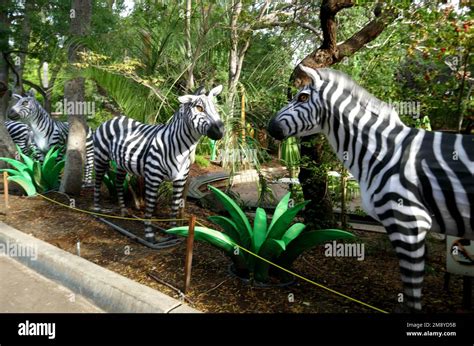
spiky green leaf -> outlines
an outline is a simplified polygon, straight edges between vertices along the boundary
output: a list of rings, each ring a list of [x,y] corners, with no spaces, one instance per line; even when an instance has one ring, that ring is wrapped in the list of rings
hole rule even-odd
[[[251,241],[253,234],[250,224],[245,214],[237,204],[228,196],[224,193],[218,189],[214,187],[209,185],[209,188],[215,195],[224,206],[227,211],[228,211],[237,227],[242,242],[242,246],[248,248],[251,246]]]
[[[207,219],[214,223],[220,226],[224,229],[224,232],[238,244],[242,245],[239,232],[238,232],[236,224],[233,221],[226,217],[222,216],[211,216]]]
[[[34,163],[35,161],[28,156],[23,153],[19,148],[17,145],[18,152],[20,156],[25,164],[28,170],[32,173],[33,173],[34,169]]]
[[[11,176],[19,175],[21,176],[22,174],[23,176],[22,171],[11,169],[0,169],[0,172],[6,172]]]
[[[23,188],[26,193],[28,196],[32,196],[36,194],[37,192],[34,184],[32,180],[31,179],[24,176],[12,176],[8,177],[8,180],[16,183]]]
[[[246,259],[244,255],[243,251],[236,250],[236,242],[231,238],[227,235],[221,232],[204,227],[196,226],[194,232],[195,240],[205,241],[212,245],[221,249],[229,256],[230,256],[238,268],[246,268]],[[189,228],[188,226],[182,226],[180,227],[176,227],[166,230],[167,233],[181,236],[186,237],[188,236]]]
[[[37,191],[42,192],[48,190],[47,182],[45,181],[44,181],[42,173],[41,164],[39,161],[34,161],[33,166],[33,176],[32,174],[33,181],[37,189]]]
[[[333,229],[326,229],[324,230],[314,230],[308,231],[302,234],[294,240],[289,244],[286,250],[278,259],[278,263],[284,267],[289,268],[294,261],[299,256],[305,251],[309,250],[315,246],[322,244],[328,241],[336,240],[341,239],[354,239],[355,237],[352,233],[341,230]]]
[[[268,226],[268,230],[270,230],[274,224],[279,218],[288,208],[289,200],[291,195],[290,191],[281,199],[277,206],[273,215],[272,220],[269,227]]]
[[[267,234],[267,218],[265,210],[261,208],[257,208],[255,217],[254,221],[253,238],[253,252],[258,253],[262,244],[263,244],[266,238]]]
[[[288,247],[289,242],[290,243],[299,236],[306,226],[302,223],[295,223],[285,232],[282,238],[282,239]]]
[[[298,212],[302,210],[309,201],[305,201],[285,211],[278,219],[269,230],[267,238],[277,239],[277,240],[281,239],[297,214]]]
[[[0,160],[1,161],[3,161],[9,164],[13,167],[19,171],[27,170],[28,169],[27,165],[20,161],[10,158],[1,157]]]
[[[285,251],[286,245],[283,240],[267,239],[263,244],[258,254],[259,256],[271,261],[279,257],[281,253]],[[264,282],[268,281],[269,271],[270,264],[262,259],[256,258],[255,261],[255,266],[254,273],[256,281]]]

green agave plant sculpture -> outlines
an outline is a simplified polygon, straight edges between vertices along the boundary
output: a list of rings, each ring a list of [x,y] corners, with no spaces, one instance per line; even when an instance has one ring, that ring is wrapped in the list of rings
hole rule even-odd
[[[65,164],[65,156],[58,160],[58,156],[62,153],[62,149],[53,147],[47,153],[42,163],[38,160],[31,158],[23,153],[17,145],[17,150],[21,160],[18,160],[10,158],[1,157],[0,160],[5,162],[14,168],[0,169],[0,172],[7,172],[9,175],[8,180],[16,183],[23,188],[27,195],[31,196],[37,193],[41,193],[59,188],[60,180],[60,176]]]
[[[238,245],[256,254],[285,268],[290,268],[293,262],[305,251],[319,244],[338,239],[353,239],[354,235],[345,231],[334,229],[303,231],[306,226],[302,223],[292,223],[298,212],[302,210],[309,200],[289,208],[290,193],[284,196],[278,204],[273,215],[272,221],[268,224],[265,209],[257,208],[254,222],[252,227],[247,217],[238,205],[228,196],[217,188],[209,186],[209,188],[228,211],[230,218],[222,216],[212,216],[207,219],[222,227],[223,232],[205,227],[195,227],[195,239],[205,241],[223,250],[233,261],[235,272],[240,276],[247,276],[263,283],[268,282],[270,275],[270,264],[238,248]],[[188,225],[167,230],[168,233],[184,236],[188,236]]]

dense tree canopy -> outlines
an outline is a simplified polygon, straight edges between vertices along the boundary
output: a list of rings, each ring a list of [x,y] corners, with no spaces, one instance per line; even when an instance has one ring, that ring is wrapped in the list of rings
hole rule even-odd
[[[177,107],[177,97],[201,85],[208,87],[221,83],[226,87],[220,102],[223,117],[229,130],[221,143],[224,148],[254,148],[264,153],[267,148],[264,128],[269,119],[286,101],[290,78],[298,62],[307,60],[320,47],[327,49],[337,48],[328,59],[332,68],[343,70],[376,96],[399,107],[400,113],[406,123],[414,126],[417,117],[428,116],[434,129],[461,131],[473,126],[472,75],[472,13],[466,2],[409,1],[391,2],[383,5],[377,2],[292,0],[276,1],[225,0],[221,1],[191,0],[170,1],[166,0],[93,0],[90,30],[86,36],[79,37],[70,31],[72,11],[71,3],[62,1],[2,0],[0,4],[2,15],[2,66],[8,66],[9,73],[0,74],[11,90],[36,89],[38,97],[48,110],[59,114],[66,81],[78,77],[85,77],[85,100],[95,103],[95,113],[87,119],[92,128],[119,112],[144,122],[165,122]],[[67,58],[70,47],[77,45],[84,47],[75,61]],[[325,29],[337,28],[337,34],[324,34]],[[321,16],[320,11],[327,11],[328,17]],[[5,108],[0,113],[4,118]]]

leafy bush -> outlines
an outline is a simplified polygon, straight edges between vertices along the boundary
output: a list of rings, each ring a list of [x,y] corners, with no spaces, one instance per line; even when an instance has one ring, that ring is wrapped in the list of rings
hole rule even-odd
[[[103,178],[103,182],[105,185],[108,191],[109,195],[111,199],[116,200],[117,198],[117,185],[116,181],[117,175],[117,165],[115,161],[111,160],[109,169]],[[123,184],[123,188],[125,194],[128,190],[129,183],[128,174],[127,176],[124,180]]]
[[[205,157],[200,155],[196,155],[195,158],[195,163],[201,167],[204,168],[208,167],[210,165],[210,161],[205,158]]]
[[[124,198],[125,202],[131,201],[133,207],[138,210],[145,208],[145,184],[143,178],[127,173],[123,183]],[[110,199],[114,201],[118,200],[117,191],[117,163],[111,159],[109,169],[105,175],[104,174],[103,182],[107,189]],[[171,182],[165,181],[160,184],[158,194],[157,205],[170,203],[172,198],[173,191]]]
[[[309,200],[289,208],[290,193],[286,194],[277,205],[270,225],[268,225],[266,211],[261,208],[257,208],[253,228],[241,208],[229,197],[224,193],[216,188],[209,186],[217,198],[224,206],[230,215],[230,218],[222,216],[212,216],[207,219],[222,227],[223,232],[203,227],[195,227],[195,239],[205,241],[223,250],[232,259],[236,273],[241,276],[247,276],[260,282],[268,282],[270,265],[266,262],[238,248],[238,245],[266,259],[287,268],[291,267],[292,263],[305,251],[319,244],[337,239],[350,239],[355,238],[351,233],[335,229],[303,231],[306,226],[301,223],[292,223],[298,212],[302,210]],[[167,230],[168,233],[184,236],[188,236],[188,225]]]
[[[60,180],[60,176],[65,164],[65,157],[61,157],[58,161],[58,157],[62,152],[62,148],[51,147],[44,159],[42,163],[38,160],[29,157],[22,153],[21,149],[17,145],[17,150],[19,155],[22,160],[17,160],[10,158],[1,157],[0,160],[5,162],[14,168],[1,169],[0,172],[7,172],[9,175],[8,180],[16,183],[22,187],[28,196],[30,196],[59,188]]]

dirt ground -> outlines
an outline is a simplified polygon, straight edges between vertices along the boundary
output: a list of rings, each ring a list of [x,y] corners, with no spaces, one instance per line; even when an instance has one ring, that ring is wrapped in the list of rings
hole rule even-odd
[[[0,202],[0,220],[20,230],[52,244],[66,251],[76,254],[76,243],[80,242],[81,256],[90,261],[171,296],[178,297],[176,292],[151,278],[148,273],[153,273],[162,280],[181,289],[184,277],[185,242],[166,250],[156,251],[135,243],[89,215],[62,207],[37,196],[33,198],[10,196],[10,210],[6,214],[4,206]],[[333,294],[300,279],[296,279],[294,284],[286,287],[259,288],[250,286],[229,273],[229,260],[218,250],[204,242],[195,242],[193,261],[191,290],[187,294],[188,303],[195,308],[207,312],[247,313],[251,312],[272,313],[280,312],[297,313],[338,313],[373,312],[373,310]],[[365,248],[365,259],[329,257],[324,256],[324,247],[316,248],[304,254],[295,262],[293,270],[300,275],[371,305],[390,312],[397,306],[398,295],[402,290],[398,269],[398,262],[386,235],[371,232],[353,231]],[[428,243],[428,264],[424,287],[424,312],[471,312],[462,310],[462,277],[452,275],[449,294],[443,289],[445,266],[445,242],[429,238]],[[187,208],[187,214],[195,214],[199,220],[204,220],[213,212],[201,208],[191,200]],[[76,208],[91,210],[92,202],[92,190],[85,190],[80,198],[76,199]],[[121,225],[138,230],[141,236],[142,224],[134,221],[121,221]],[[48,197],[64,203],[68,201],[66,197],[57,193],[48,193]],[[166,218],[169,208],[163,207],[156,216]],[[105,200],[105,207],[113,209],[115,204]],[[194,168],[194,174],[201,174],[202,169]],[[112,213],[119,214],[115,208]]]

